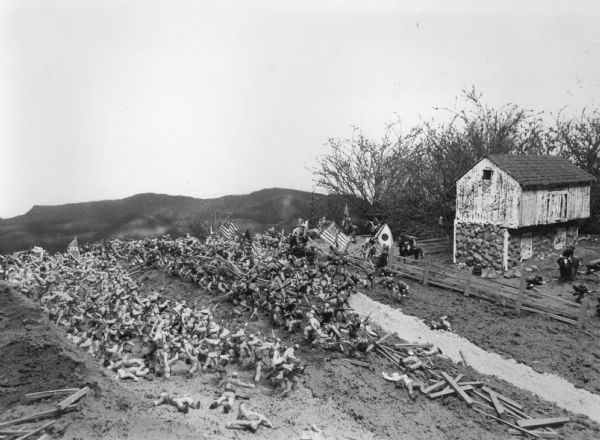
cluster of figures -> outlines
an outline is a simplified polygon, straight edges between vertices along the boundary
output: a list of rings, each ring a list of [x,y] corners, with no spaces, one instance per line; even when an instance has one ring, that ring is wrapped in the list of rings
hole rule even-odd
[[[559,267],[560,275],[560,281],[565,282],[574,281],[580,264],[580,259],[574,255],[575,248],[572,246],[568,246],[563,252],[557,261]]]
[[[581,263],[581,259],[575,255],[575,248],[572,246],[568,246],[563,252],[557,261],[559,267],[560,275],[559,281],[564,282],[570,282],[575,281],[578,270]],[[577,303],[581,303],[585,296],[590,296],[593,294],[586,285],[582,283],[575,283],[572,285],[573,289],[572,295]],[[596,315],[600,317],[600,296],[596,295]],[[587,274],[592,273],[596,270],[594,263],[587,266]]]
[[[274,327],[290,333],[298,332],[308,345],[319,345],[327,349],[343,351],[346,355],[361,357],[369,345],[370,326],[349,308],[348,297],[359,285],[368,286],[372,279],[360,277],[349,270],[347,257],[333,253],[325,254],[289,243],[290,238],[270,231],[248,241],[239,236],[229,240],[214,234],[205,242],[189,236],[176,239],[165,237],[134,241],[111,240],[84,246],[78,261],[67,253],[51,254],[38,247],[1,258],[0,277],[40,303],[52,322],[65,328],[68,338],[95,358],[120,379],[136,381],[140,378],[171,377],[174,370],[183,368],[188,378],[208,371],[218,376],[221,395],[210,405],[228,412],[233,408],[237,388],[252,388],[262,380],[279,389],[278,396],[286,397],[296,386],[305,366],[296,356],[297,344],[285,346],[273,331],[267,336],[245,331],[249,323],[261,313],[267,316]],[[150,268],[156,268],[194,284],[214,299],[202,307],[187,301],[170,298],[161,292],[143,292],[133,274]],[[154,404],[171,404],[184,413],[200,404],[189,397],[174,397],[164,394]],[[237,427],[269,426],[268,420],[246,408],[241,408]],[[253,371],[254,383],[245,383],[231,370],[233,366]],[[389,276],[382,282],[392,291],[397,291],[400,285]],[[214,316],[215,309],[226,301],[232,306],[221,310],[220,320]]]

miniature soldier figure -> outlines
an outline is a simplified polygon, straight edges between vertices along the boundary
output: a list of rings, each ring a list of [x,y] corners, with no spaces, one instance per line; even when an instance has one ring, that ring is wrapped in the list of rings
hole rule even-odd
[[[158,400],[154,401],[153,404],[155,407],[164,404],[168,404],[176,407],[179,411],[187,414],[190,408],[196,409],[200,408],[200,402],[196,401],[192,398],[188,396],[171,398],[166,392],[162,392]]]
[[[248,384],[240,381],[237,372],[233,372],[230,377],[226,372],[217,387],[224,386],[224,390],[221,396],[216,400],[212,402],[209,408],[214,409],[223,403],[224,411],[226,414],[232,409],[236,395],[236,387],[238,386],[246,388],[255,388],[255,384]]]

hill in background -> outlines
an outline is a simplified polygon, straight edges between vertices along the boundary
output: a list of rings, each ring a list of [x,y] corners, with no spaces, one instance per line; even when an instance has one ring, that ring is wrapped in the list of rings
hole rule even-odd
[[[55,206],[35,206],[26,214],[8,219],[0,220],[0,254],[31,248],[36,245],[52,251],[65,250],[68,243],[77,235],[80,244],[105,239],[135,239],[166,234],[177,236],[188,234],[203,237],[209,233],[211,225],[217,228],[228,216],[235,221],[241,231],[261,232],[272,226],[279,229],[284,228],[289,231],[299,217],[316,219],[324,215],[339,222],[343,214],[344,202],[336,197],[288,189],[273,188],[262,190],[245,195],[231,195],[213,199],[201,199],[190,197],[148,193],[135,195],[124,199],[78,203]]]

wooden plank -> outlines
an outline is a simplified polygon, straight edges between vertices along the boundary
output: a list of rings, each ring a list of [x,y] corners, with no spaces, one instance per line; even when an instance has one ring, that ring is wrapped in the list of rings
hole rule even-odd
[[[462,387],[469,385],[473,387],[474,388],[479,388],[484,386],[484,382],[478,381],[467,381],[465,382],[459,382],[458,385]]]
[[[576,322],[576,317],[577,319],[576,313],[569,313],[568,311],[562,310],[557,309],[539,305],[540,304],[533,304],[529,302],[525,302],[521,310],[525,310],[525,307],[529,307],[533,313],[541,314],[556,319],[561,320],[555,317],[558,316],[562,316],[568,319],[571,319]]]
[[[344,357],[344,361],[354,365],[365,367],[369,367],[370,365],[369,363],[353,359],[345,358]]]
[[[13,436],[17,435],[21,435],[27,432],[30,432],[25,429],[15,430],[4,429],[0,430],[0,435]]]
[[[430,386],[422,390],[423,395],[424,394],[428,394],[439,389],[444,387],[446,384],[446,382],[444,381],[438,381],[436,382]]]
[[[532,432],[513,424],[506,421],[493,415],[489,414],[484,411],[480,410],[477,408],[471,408],[474,410],[484,415],[492,418],[515,429],[524,434],[529,435],[535,438],[542,438],[537,434],[533,432]]]
[[[429,279],[428,284],[446,289],[447,290],[453,290],[458,292],[462,292],[463,288],[461,285],[453,285],[434,280],[430,280]]]
[[[465,286],[463,294],[465,297],[469,297],[471,288],[472,278],[473,276],[471,271],[469,274],[469,276],[465,283]]]
[[[457,390],[450,388],[446,388],[441,391],[434,393],[429,394],[428,396],[430,399],[434,399],[440,397],[456,394]],[[463,393],[467,391],[472,391],[473,387],[469,385],[468,385],[464,387],[458,387]]]
[[[523,302],[525,289],[526,285],[526,280],[525,275],[522,275],[520,281],[519,289],[517,294],[515,307],[515,311],[516,315],[520,315]]]
[[[502,401],[509,404],[514,407],[522,411],[523,407],[523,406],[507,397],[493,390],[486,386],[485,385],[482,389],[482,390],[489,394],[494,393],[495,393],[498,398]]]
[[[382,337],[376,341],[375,340],[375,344],[380,344],[394,334],[392,333],[394,332],[389,332]]]
[[[463,363],[464,366],[467,367],[469,366],[465,355],[462,350],[459,350],[459,353],[462,359]]]
[[[17,424],[29,422],[41,419],[46,418],[57,416],[65,412],[74,411],[77,407],[77,405],[72,405],[62,410],[57,409],[44,411],[32,415],[26,416],[20,418],[2,422],[0,422],[0,428],[11,426]]]
[[[32,431],[27,432],[29,433],[24,434],[16,439],[17,440],[25,440],[45,430],[49,427],[56,423],[56,420],[53,420]]]
[[[574,325],[577,325],[577,321],[573,319],[570,319],[566,317],[533,308],[526,306],[522,306],[522,310],[531,312],[532,313],[540,314],[559,321]]]
[[[500,402],[495,392],[490,392],[489,395],[493,406],[497,413],[498,417],[502,417],[506,412],[506,411],[504,407]]]
[[[559,438],[559,434],[557,432],[537,431],[528,431],[535,434],[536,434],[541,438],[551,439],[555,439]],[[517,435],[521,436],[524,435],[522,432],[513,428],[509,428],[508,430],[508,434],[511,435]]]
[[[568,306],[571,306],[577,308],[579,307],[579,304],[574,301],[551,295],[543,293],[544,292],[536,291],[531,291],[531,296],[544,298],[553,300],[564,304]]]
[[[425,344],[419,344],[417,343],[413,344],[409,344],[397,343],[399,344],[394,344],[394,347],[400,349],[404,349],[404,348],[408,349],[417,348],[425,349],[429,349],[433,348],[433,344],[429,343]]]
[[[473,403],[473,401],[455,381],[447,373],[443,372],[441,372],[442,375],[444,379],[461,397],[466,403],[468,407],[472,407]]]
[[[52,390],[40,392],[32,393],[25,394],[23,400],[26,402],[31,402],[53,396],[63,395],[64,394],[72,394],[78,391],[80,388],[67,388],[69,389]]]
[[[587,311],[590,301],[590,296],[586,295],[583,300],[580,308],[578,314],[577,323],[577,327],[578,329],[582,329],[586,319]]]
[[[554,418],[528,419],[522,420],[517,421],[518,426],[525,429],[533,429],[543,427],[560,426],[571,421],[569,417],[556,417]]]
[[[523,418],[530,418],[530,417],[516,409],[511,407],[507,404],[506,404],[505,408],[509,414],[513,416],[518,419]],[[481,398],[490,404],[485,406],[494,411],[494,407],[490,405],[492,404],[491,399],[489,395],[481,393],[476,390],[473,390],[473,393]],[[475,403],[479,403],[483,404],[484,403],[478,402]]]
[[[429,274],[431,270],[431,257],[427,255],[426,260],[427,262],[423,276],[423,285],[428,285],[429,278]]]
[[[59,410],[63,410],[74,403],[81,398],[86,395],[90,391],[89,387],[85,387],[60,402],[56,405]]]

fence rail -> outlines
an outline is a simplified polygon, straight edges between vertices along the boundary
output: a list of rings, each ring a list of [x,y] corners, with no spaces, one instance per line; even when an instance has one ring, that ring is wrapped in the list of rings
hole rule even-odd
[[[581,304],[538,291],[530,291],[525,289],[526,285],[525,275],[522,276],[518,287],[497,281],[484,279],[460,272],[432,263],[429,256],[424,264],[408,264],[400,262],[391,263],[391,271],[402,276],[421,282],[425,285],[430,285],[461,293],[466,297],[473,296],[514,308],[517,315],[524,311],[543,315],[582,328],[587,317],[587,312],[589,305],[589,296]]]
[[[416,246],[421,248],[426,256],[427,255],[450,252],[452,249],[452,243],[449,237],[445,236],[446,237],[441,237],[429,239],[417,240]]]

